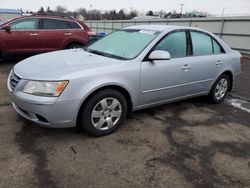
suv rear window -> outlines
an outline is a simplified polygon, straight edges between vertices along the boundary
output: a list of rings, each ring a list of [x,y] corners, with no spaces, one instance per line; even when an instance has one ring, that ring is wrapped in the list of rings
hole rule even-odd
[[[68,23],[70,28],[73,29],[81,29],[81,28],[78,23],[70,21]]]
[[[43,29],[68,29],[68,25],[66,21],[53,19],[43,19]]]

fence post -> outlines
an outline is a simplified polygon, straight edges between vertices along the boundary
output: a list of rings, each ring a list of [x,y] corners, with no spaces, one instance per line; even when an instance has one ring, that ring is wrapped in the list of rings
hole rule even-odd
[[[104,29],[103,28],[105,34],[106,32],[106,21],[103,21]]]
[[[192,23],[192,19],[190,17],[189,23],[189,27],[191,27]]]

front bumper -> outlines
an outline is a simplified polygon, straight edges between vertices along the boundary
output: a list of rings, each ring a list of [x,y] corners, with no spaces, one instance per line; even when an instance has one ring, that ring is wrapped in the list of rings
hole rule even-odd
[[[63,128],[74,127],[76,126],[76,122],[80,101],[76,100],[61,100],[57,97],[44,97],[36,96],[24,93],[16,88],[13,92],[9,87],[9,96],[10,94],[12,104],[17,113],[29,120],[36,123],[46,127],[57,128]]]
[[[46,127],[57,128],[64,128],[77,126],[76,125],[77,110],[79,105],[79,101],[58,101],[46,103],[47,102],[31,101],[30,99],[26,98],[21,98],[21,97],[14,94],[10,93],[12,104],[17,113],[29,120]],[[25,94],[23,95],[27,95],[29,94]]]

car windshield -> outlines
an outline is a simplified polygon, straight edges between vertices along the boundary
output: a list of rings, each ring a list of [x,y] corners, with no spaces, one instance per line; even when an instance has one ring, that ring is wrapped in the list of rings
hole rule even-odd
[[[143,50],[158,34],[156,31],[144,30],[127,29],[125,30],[121,30],[114,32],[100,40],[96,42],[89,47],[88,46],[87,51],[93,53],[113,58],[128,60],[128,59],[132,59],[138,56]]]

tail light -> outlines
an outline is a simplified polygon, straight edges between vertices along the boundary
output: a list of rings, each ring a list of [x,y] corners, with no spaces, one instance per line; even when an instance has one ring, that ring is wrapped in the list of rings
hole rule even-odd
[[[91,36],[97,35],[96,34],[96,33],[92,31],[88,31],[88,35]]]
[[[242,64],[243,64],[245,59],[242,55],[240,58],[241,65]]]

